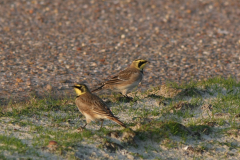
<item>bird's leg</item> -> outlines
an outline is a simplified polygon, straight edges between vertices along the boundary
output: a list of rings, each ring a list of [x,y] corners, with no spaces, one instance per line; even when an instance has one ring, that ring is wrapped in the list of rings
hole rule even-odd
[[[130,97],[126,95],[128,94],[124,94],[121,92],[119,92],[123,97],[128,98]]]
[[[118,92],[123,96],[126,96],[121,93],[123,92]]]
[[[85,128],[87,124],[87,121],[85,125],[78,128],[78,130],[83,131]]]
[[[133,98],[128,96],[126,93],[125,95],[123,95],[126,99],[130,101],[134,99]]]
[[[87,124],[87,121],[86,124],[81,128],[85,128]]]
[[[105,120],[101,119],[100,122],[101,120],[101,125],[100,130],[102,128],[103,122]]]

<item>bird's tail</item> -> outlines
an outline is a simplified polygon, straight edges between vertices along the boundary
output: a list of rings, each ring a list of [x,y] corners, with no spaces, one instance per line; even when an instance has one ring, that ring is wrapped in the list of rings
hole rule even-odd
[[[104,84],[101,85],[101,86],[91,91],[92,92],[96,92],[97,91],[102,90],[102,89],[104,86]]]
[[[123,127],[126,128],[126,125],[122,122],[120,120],[119,121],[117,117],[111,117],[110,119],[118,124]]]

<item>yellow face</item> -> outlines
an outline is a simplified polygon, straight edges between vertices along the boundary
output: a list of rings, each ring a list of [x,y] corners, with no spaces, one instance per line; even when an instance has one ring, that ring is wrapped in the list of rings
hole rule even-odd
[[[136,59],[138,60],[134,60],[133,63],[136,68],[142,70],[148,62],[148,61],[141,59]]]
[[[75,92],[76,92],[78,96],[82,95],[89,91],[86,85],[84,84],[78,84],[73,86],[75,90]]]

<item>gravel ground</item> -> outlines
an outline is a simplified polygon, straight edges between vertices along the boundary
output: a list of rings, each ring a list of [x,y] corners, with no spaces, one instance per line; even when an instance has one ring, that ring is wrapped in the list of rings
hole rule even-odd
[[[219,75],[226,77],[232,76],[240,80],[240,65],[239,61],[240,47],[240,1],[236,0],[148,0],[115,0],[109,1],[89,0],[0,0],[0,100],[4,101],[14,98],[18,101],[28,97],[32,93],[40,95],[49,90],[59,93],[65,91],[73,92],[69,87],[71,83],[62,83],[86,81],[91,87],[128,66],[133,59],[144,58],[152,62],[145,68],[145,77],[142,83],[142,88],[146,88],[150,85],[154,86],[162,83],[167,80],[180,81],[197,80]]]

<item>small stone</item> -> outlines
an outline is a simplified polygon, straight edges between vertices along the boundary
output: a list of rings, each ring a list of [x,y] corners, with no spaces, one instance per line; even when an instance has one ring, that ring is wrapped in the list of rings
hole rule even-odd
[[[95,66],[96,68],[97,64],[98,63],[93,62],[92,63],[91,61],[90,66]]]
[[[46,86],[46,88],[49,92],[50,91],[54,88],[49,84]]]
[[[103,53],[107,50],[103,49],[99,51],[99,52]]]
[[[29,14],[33,14],[33,10],[31,10],[33,9],[29,10]]]
[[[19,78],[16,78],[16,81],[19,83],[23,82],[23,80]]]
[[[133,160],[134,158],[134,156],[129,154],[127,156],[128,159]]]
[[[49,142],[48,146],[47,146],[49,150],[53,150],[52,151],[57,149],[58,145],[59,144],[55,141],[49,141]]]
[[[194,151],[194,148],[191,146],[187,146],[183,148],[184,150],[193,151]]]
[[[134,126],[130,128],[135,131],[141,128],[141,123],[138,123]]]
[[[191,10],[186,10],[186,12],[190,14],[191,12]]]
[[[68,69],[71,67],[68,65],[64,66]]]
[[[10,30],[10,28],[8,27],[4,27],[3,30],[7,32],[11,31]]]
[[[103,63],[105,62],[105,59],[100,59],[100,62]]]

